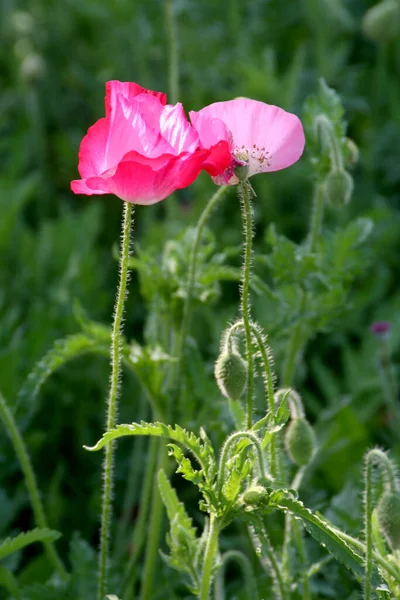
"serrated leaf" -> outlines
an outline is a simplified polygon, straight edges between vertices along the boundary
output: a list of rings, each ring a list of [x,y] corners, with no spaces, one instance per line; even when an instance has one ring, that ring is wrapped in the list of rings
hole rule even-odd
[[[142,421],[140,423],[122,424],[104,434],[102,438],[93,447],[84,446],[84,448],[90,451],[98,451],[106,445],[116,439],[121,437],[135,435],[142,435],[169,438],[181,444],[191,452],[202,468],[206,478],[213,479],[216,473],[216,467],[212,447],[203,443],[193,432],[189,432],[177,425],[173,426],[159,422],[149,423]]]
[[[169,520],[171,523],[173,521],[181,527],[190,540],[195,542],[196,538],[196,530],[193,526],[192,519],[187,514],[183,503],[180,502],[174,489],[171,485],[163,469],[160,469],[158,476],[158,483],[160,494],[166,509]]]
[[[32,543],[40,541],[53,542],[61,536],[59,532],[45,528],[37,528],[27,532],[23,532],[13,538],[7,538],[0,544],[0,559],[1,559],[10,554],[19,550]]]
[[[35,411],[35,400],[41,387],[45,382],[54,372],[73,359],[88,353],[93,352],[108,356],[109,352],[109,347],[105,344],[100,342],[91,335],[81,333],[56,341],[53,346],[41,360],[36,365],[17,395],[16,410],[16,415],[22,412],[24,416],[29,416]]]
[[[301,519],[308,532],[330,553],[345,566],[360,577],[364,577],[364,559],[358,554],[345,542],[338,535],[323,519],[313,513],[300,501],[285,496],[277,500],[277,508],[284,510],[288,510],[293,516]]]

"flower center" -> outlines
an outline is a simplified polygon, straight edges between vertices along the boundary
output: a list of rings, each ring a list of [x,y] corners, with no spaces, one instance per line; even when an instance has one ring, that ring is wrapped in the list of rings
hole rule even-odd
[[[235,146],[233,153],[237,160],[242,161],[247,163],[251,163],[259,169],[262,170],[264,166],[271,167],[270,161],[272,157],[268,151],[266,151],[265,147],[261,148],[260,149],[255,143],[250,150],[243,145],[241,147]]]

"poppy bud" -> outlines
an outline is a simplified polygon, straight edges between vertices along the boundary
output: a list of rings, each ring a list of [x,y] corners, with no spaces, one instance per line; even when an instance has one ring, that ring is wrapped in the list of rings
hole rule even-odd
[[[325,181],[325,193],[327,201],[334,206],[339,206],[346,204],[350,201],[354,186],[352,177],[348,172],[343,169],[333,169],[328,175]]]
[[[229,399],[234,400],[239,399],[245,389],[247,377],[247,367],[246,363],[237,351],[223,351],[217,360],[215,366],[215,376],[220,390],[223,395]]]
[[[377,509],[378,522],[381,530],[389,545],[393,551],[400,550],[400,494],[390,491],[385,491],[378,502]]]
[[[370,8],[365,14],[363,18],[362,27],[365,36],[371,40],[377,42],[383,42],[392,40],[398,36],[398,30],[400,14],[400,6],[397,0],[384,0],[384,1]]]
[[[314,431],[308,421],[303,418],[298,418],[291,421],[285,433],[285,447],[290,457],[295,464],[299,466],[303,466],[309,463],[313,454],[316,443]]]
[[[346,162],[347,165],[353,165],[357,163],[359,159],[360,152],[358,147],[354,141],[350,138],[345,138],[344,142],[345,146]]]
[[[254,505],[258,505],[262,498],[266,496],[266,491],[264,487],[260,485],[253,485],[247,489],[242,495],[242,499],[245,504]]]

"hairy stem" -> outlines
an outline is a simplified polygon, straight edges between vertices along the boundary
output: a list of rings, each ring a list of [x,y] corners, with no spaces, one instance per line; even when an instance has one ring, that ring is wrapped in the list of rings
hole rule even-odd
[[[115,428],[117,409],[117,403],[120,379],[121,355],[121,332],[125,299],[127,294],[128,268],[130,249],[130,236],[132,223],[133,204],[124,201],[123,210],[119,283],[117,292],[111,343],[111,374],[107,410],[106,431]],[[113,466],[113,451],[114,443],[106,445],[103,474],[104,472],[104,486],[103,491],[100,542],[98,600],[103,600],[106,592],[109,548],[109,540],[112,512]]]
[[[214,592],[215,600],[225,600],[224,578],[225,574],[226,564],[230,561],[235,561],[241,570],[244,581],[247,598],[252,599],[258,598],[258,592],[252,567],[250,562],[244,553],[236,550],[229,550],[223,554],[221,568],[215,581],[215,587]]]
[[[28,452],[11,411],[8,406],[4,397],[0,394],[0,416],[9,435],[20,464],[28,491],[37,527],[48,528],[48,524],[45,515],[35,475]],[[67,577],[67,573],[58,555],[53,542],[43,542],[48,557],[51,563],[61,578],[65,580]]]
[[[264,336],[260,327],[254,323],[250,322],[251,333],[255,340],[261,357],[264,373],[264,384],[268,405],[268,410],[275,416],[274,376],[271,363],[270,352]],[[277,453],[278,451],[275,434],[272,433],[269,447],[270,457],[270,468],[272,477],[276,478],[278,469]],[[227,340],[229,344],[230,336],[238,329],[245,329],[244,322],[243,320],[235,322],[228,332]]]
[[[200,590],[200,600],[209,600],[211,588],[211,576],[214,558],[218,548],[218,544],[219,528],[215,516],[211,514],[207,542],[206,544],[201,585]]]
[[[365,560],[365,572],[364,595],[364,600],[371,600],[372,594],[372,576],[373,566],[372,553],[373,549],[372,528],[373,495],[373,461],[368,454],[366,459],[365,480],[365,503],[364,510],[366,547]]]
[[[198,254],[203,230],[216,205],[225,192],[228,188],[222,185],[211,198],[205,208],[198,221],[194,236],[193,247],[192,245],[189,261],[188,275],[186,287],[186,294],[183,311],[183,315],[179,337],[177,358],[176,365],[176,380],[178,407],[181,401],[182,381],[182,373],[184,349],[190,324],[191,302],[196,275]]]
[[[157,482],[157,472],[162,469],[168,472],[168,457],[166,452],[165,445],[161,439],[159,443],[157,466],[153,479],[152,497],[149,528],[147,534],[148,540],[143,571],[142,586],[140,592],[140,600],[152,600],[154,596],[153,586],[154,584],[154,573],[160,540],[163,511],[163,505]]]
[[[255,434],[249,431],[240,431],[232,434],[226,441],[222,449],[221,455],[219,463],[217,486],[218,494],[221,495],[223,486],[226,467],[226,464],[230,454],[232,446],[240,439],[248,439],[252,444],[256,451],[261,475],[264,479],[266,477],[263,453],[259,439]]]
[[[325,199],[324,198],[324,191],[323,184],[318,182],[315,186],[314,190],[314,194],[313,205],[311,216],[309,238],[309,251],[312,253],[316,252],[317,243],[321,233],[322,223],[323,222],[324,206]]]
[[[128,600],[132,600],[135,596],[134,592],[137,576],[137,565],[138,559],[142,551],[144,543],[151,499],[151,495],[153,488],[156,468],[158,443],[157,438],[151,438],[150,440],[144,481],[142,486],[142,490],[140,502],[139,516],[134,531],[132,542],[132,553],[129,559],[121,596]]]
[[[252,219],[252,210],[250,193],[250,187],[245,181],[239,184],[238,191],[241,207],[244,237],[244,256],[242,269],[241,288],[241,312],[245,330],[246,348],[246,357],[248,369],[247,386],[247,426],[250,430],[252,424],[253,398],[253,364],[251,323],[250,302],[250,290],[253,228]]]

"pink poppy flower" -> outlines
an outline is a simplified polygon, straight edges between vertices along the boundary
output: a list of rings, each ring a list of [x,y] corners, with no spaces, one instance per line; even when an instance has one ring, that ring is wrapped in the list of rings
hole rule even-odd
[[[263,172],[277,171],[290,166],[298,160],[302,154],[304,147],[305,139],[302,125],[298,117],[280,108],[257,101],[245,98],[238,98],[233,100],[211,104],[197,112],[190,112],[190,118],[199,135],[201,143],[203,148],[210,148],[219,140],[225,140],[230,144],[231,154],[231,161],[225,172],[212,178],[219,185],[234,185],[239,183],[239,178],[235,172],[236,167],[247,166],[247,177]]]
[[[90,195],[97,194],[113,194],[126,201],[138,204],[152,204],[164,199],[177,189],[186,187],[194,181],[202,169],[215,176],[224,171],[230,161],[229,144],[224,140],[217,140],[206,149],[201,147],[199,135],[186,118],[181,104],[167,105],[165,94],[145,89],[134,83],[126,83],[110,80],[106,85],[106,116],[91,126],[80,144],[78,169],[82,179],[70,182],[73,193]]]

